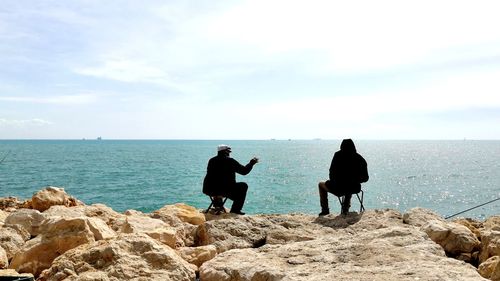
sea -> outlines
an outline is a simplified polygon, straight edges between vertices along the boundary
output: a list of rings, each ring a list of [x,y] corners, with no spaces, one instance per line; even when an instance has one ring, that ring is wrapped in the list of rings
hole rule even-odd
[[[270,214],[297,213],[316,214],[320,212],[318,189],[318,182],[327,179],[332,156],[339,148],[341,140],[292,140],[0,140],[0,197],[14,196],[23,199],[28,199],[36,192],[47,186],[63,187],[66,192],[87,204],[103,203],[120,212],[131,209],[149,212],[156,210],[167,204],[185,203],[200,209],[207,208],[211,200],[202,193],[202,184],[208,160],[216,155],[216,145],[225,144],[232,146],[232,157],[244,165],[253,157],[258,157],[260,161],[247,176],[237,175],[237,181],[245,181],[249,187],[243,211],[249,214]],[[428,208],[446,217],[500,198],[500,141],[472,140],[355,140],[357,151],[367,160],[370,180],[363,184],[365,209],[396,209],[403,213],[415,207]],[[457,216],[481,219],[500,213],[500,200],[474,209]],[[337,196],[330,195],[329,199],[331,212],[340,212]],[[359,202],[353,197],[351,210],[359,211]]]

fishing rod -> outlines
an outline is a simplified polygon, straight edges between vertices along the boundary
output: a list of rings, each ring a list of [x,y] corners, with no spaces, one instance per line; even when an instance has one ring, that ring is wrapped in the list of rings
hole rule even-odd
[[[10,153],[11,152],[10,149],[0,161],[0,164],[3,162]]]
[[[469,211],[477,208],[494,202],[500,200],[500,196],[499,198],[497,198],[488,202],[484,203],[481,204],[476,206],[463,211],[457,213],[449,216],[445,217],[445,219],[448,219],[455,216]]]

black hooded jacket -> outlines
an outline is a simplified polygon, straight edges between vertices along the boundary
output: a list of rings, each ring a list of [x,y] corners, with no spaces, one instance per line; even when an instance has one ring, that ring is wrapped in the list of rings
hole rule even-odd
[[[353,141],[350,139],[344,139],[341,144],[340,150],[335,153],[331,163],[329,176],[330,178],[330,184],[335,195],[344,195],[348,193],[358,193],[361,188],[361,183],[367,182],[369,178],[366,160],[361,155],[357,153]]]

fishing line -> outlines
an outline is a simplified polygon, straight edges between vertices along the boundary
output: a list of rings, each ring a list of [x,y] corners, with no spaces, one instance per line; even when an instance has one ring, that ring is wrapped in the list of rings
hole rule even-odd
[[[463,211],[457,213],[449,216],[445,217],[445,219],[448,219],[455,216],[469,211],[477,208],[494,202],[500,200],[500,196],[499,198],[497,198],[488,202],[484,203],[481,204],[476,206]]]

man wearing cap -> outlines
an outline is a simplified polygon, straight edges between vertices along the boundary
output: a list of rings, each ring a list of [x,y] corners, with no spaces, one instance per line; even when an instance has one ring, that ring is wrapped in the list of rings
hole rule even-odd
[[[231,152],[231,148],[227,145],[221,145],[217,146],[217,155],[209,160],[207,168],[207,172],[203,184],[203,193],[212,196],[223,196],[227,197],[233,201],[231,212],[232,213],[243,215],[245,214],[241,211],[245,201],[248,185],[244,182],[236,182],[236,173],[243,175],[247,175],[252,169],[255,164],[258,163],[258,158],[251,159],[248,164],[244,166],[234,159],[229,156]]]

